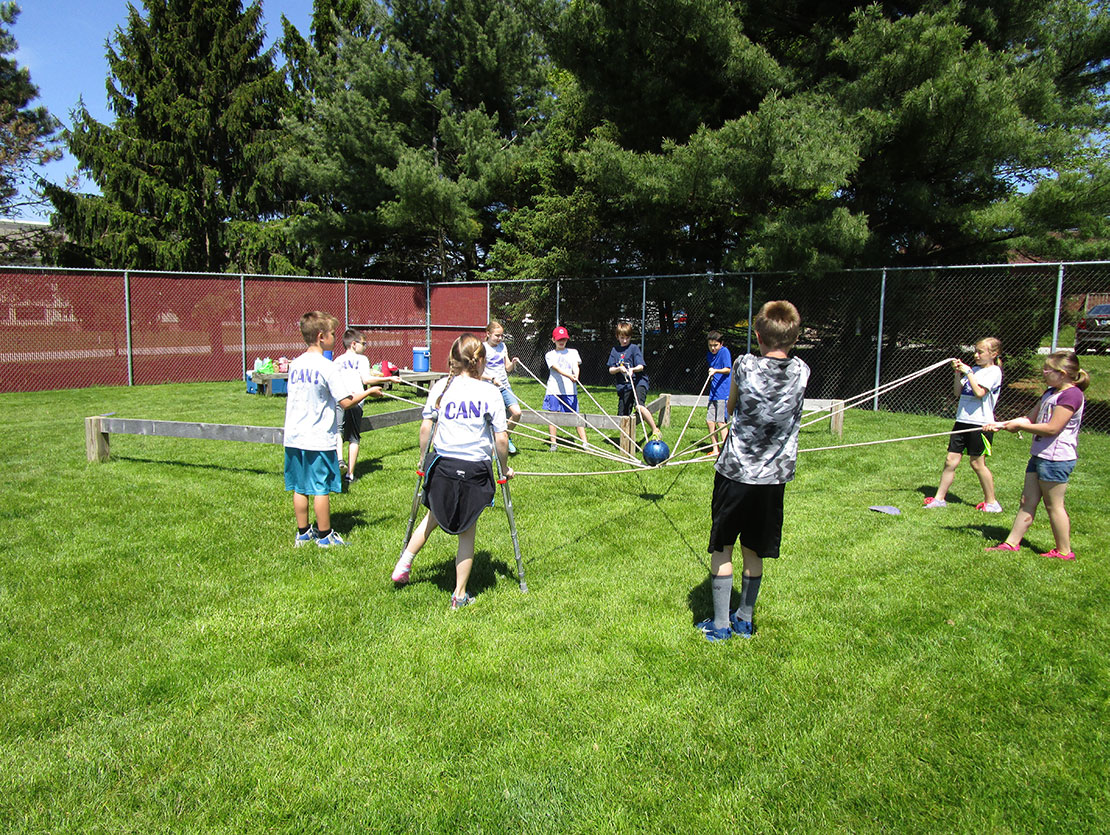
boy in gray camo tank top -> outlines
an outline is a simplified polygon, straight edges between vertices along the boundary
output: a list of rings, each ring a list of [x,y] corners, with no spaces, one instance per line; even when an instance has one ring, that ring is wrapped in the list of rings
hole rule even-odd
[[[753,323],[762,356],[742,355],[733,365],[728,405],[731,421],[728,435],[716,464],[709,548],[714,617],[696,624],[710,642],[737,636],[751,637],[754,632],[753,613],[762,578],[763,558],[778,558],[781,538],[785,484],[794,478],[804,394],[811,370],[801,359],[788,357],[800,331],[800,317],[795,306],[786,300],[764,303]],[[743,570],[739,607],[730,614],[729,610],[733,581],[732,555],[737,538],[742,548]]]

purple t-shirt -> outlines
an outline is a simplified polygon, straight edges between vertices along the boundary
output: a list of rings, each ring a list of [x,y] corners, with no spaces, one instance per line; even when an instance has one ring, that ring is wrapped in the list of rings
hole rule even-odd
[[[1050,388],[1044,393],[1039,404],[1036,423],[1046,423],[1050,421],[1057,405],[1069,407],[1073,410],[1071,417],[1061,432],[1055,436],[1035,436],[1031,446],[1031,456],[1053,461],[1068,461],[1077,459],[1077,450],[1078,434],[1084,409],[1084,397],[1082,391],[1076,386],[1071,386],[1061,391]]]

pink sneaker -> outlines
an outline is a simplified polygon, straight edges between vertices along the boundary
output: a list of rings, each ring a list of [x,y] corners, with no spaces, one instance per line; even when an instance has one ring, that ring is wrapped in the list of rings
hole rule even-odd
[[[1044,557],[1056,558],[1064,560],[1075,560],[1076,558],[1074,551],[1068,552],[1067,554],[1061,553],[1058,549],[1054,548],[1047,552],[1040,555]]]
[[[943,499],[938,499],[934,497],[926,497],[924,500],[924,507],[929,508],[943,508],[947,507],[947,502]]]
[[[404,554],[396,564],[391,576],[392,582],[398,585],[404,585],[409,582],[411,567],[411,562],[407,564],[404,559]]]
[[[994,546],[989,546],[983,550],[987,551],[1018,552],[1020,548],[1009,544],[1004,541]]]

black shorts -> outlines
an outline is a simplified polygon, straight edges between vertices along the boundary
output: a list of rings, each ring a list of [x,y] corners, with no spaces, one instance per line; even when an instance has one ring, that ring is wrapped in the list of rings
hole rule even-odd
[[[636,404],[632,386],[625,386],[618,390],[618,416],[623,416],[632,415]],[[644,405],[649,390],[647,385],[640,384],[635,387],[635,395],[640,405]]]
[[[737,482],[716,472],[712,501],[712,524],[708,549],[711,554],[734,545],[738,538],[742,546],[754,552],[762,558],[777,558],[780,552],[785,484],[754,485]]]
[[[977,431],[965,431],[949,436],[948,452],[962,454],[966,451],[972,458],[984,455],[986,451],[985,436],[987,444],[992,441],[994,433],[982,431],[982,426],[978,424],[971,424],[957,421],[954,425],[953,430],[969,429]]]
[[[482,510],[491,505],[495,494],[495,482],[490,461],[478,462],[446,457],[437,457],[433,462],[426,476],[423,503],[434,515],[440,527],[449,534],[458,534],[467,530],[475,524]]]
[[[344,411],[343,415],[342,430],[342,440],[349,443],[359,444],[361,437],[361,424],[363,416],[363,409],[361,405],[356,405]]]

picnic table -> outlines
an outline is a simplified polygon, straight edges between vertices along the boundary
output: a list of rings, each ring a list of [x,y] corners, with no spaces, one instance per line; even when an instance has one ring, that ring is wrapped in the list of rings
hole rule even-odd
[[[287,394],[289,374],[280,372],[270,373],[252,372],[251,379],[257,386],[260,394],[267,396],[273,396],[277,394]],[[410,369],[400,369],[398,376],[394,377],[393,382],[409,385],[417,384],[422,386],[426,386],[448,375],[444,372],[417,372]],[[388,389],[392,383],[385,383],[384,387]]]

